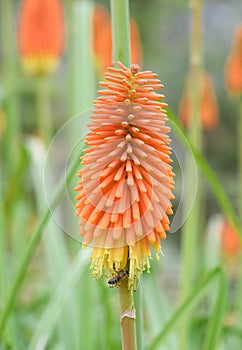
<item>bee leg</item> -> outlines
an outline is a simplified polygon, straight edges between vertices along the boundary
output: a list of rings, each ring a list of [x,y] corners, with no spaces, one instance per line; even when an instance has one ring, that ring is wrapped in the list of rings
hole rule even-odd
[[[113,261],[113,271],[114,269],[115,273],[119,273],[118,272],[116,269],[115,263]]]

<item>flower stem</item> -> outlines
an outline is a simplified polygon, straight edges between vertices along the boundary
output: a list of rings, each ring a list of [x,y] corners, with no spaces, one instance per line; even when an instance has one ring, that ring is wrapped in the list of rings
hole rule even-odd
[[[110,0],[111,11],[112,29],[112,34],[113,56],[113,62],[121,61],[124,64],[128,66],[130,65],[130,36],[129,13],[129,0]]]
[[[12,265],[9,270],[9,246],[13,246],[14,235],[9,235],[14,224],[11,220],[13,216],[15,201],[9,202],[12,183],[18,187],[20,180],[16,176],[17,171],[20,160],[20,137],[21,121],[19,109],[18,83],[17,57],[15,39],[15,35],[9,35],[6,33],[12,33],[15,26],[15,2],[11,0],[8,1],[0,1],[0,32],[1,52],[1,107],[6,118],[6,128],[3,133],[0,146],[1,160],[1,173],[0,180],[1,184],[0,195],[1,198],[0,203],[0,254],[1,258],[0,275],[0,289],[1,313],[8,296],[8,277],[12,272]],[[15,317],[13,316],[8,325],[2,337],[2,342],[0,342],[3,347],[6,345],[12,348],[17,344],[14,330]],[[2,98],[5,94],[6,100],[3,102]]]
[[[202,27],[201,20],[201,9],[202,0],[190,0],[191,20],[190,59],[189,91],[191,103],[192,119],[190,127],[188,131],[189,137],[191,141],[197,150],[201,151],[202,145],[202,134],[200,126],[200,100],[199,102],[202,61],[201,48],[201,31]],[[182,231],[182,273],[181,296],[182,301],[187,296],[191,289],[194,278],[194,274],[196,266],[197,258],[195,252],[197,251],[198,239],[200,231],[200,227],[199,223],[201,216],[201,194],[199,190],[200,186],[198,177],[198,182],[196,200],[188,219],[184,225]],[[180,350],[184,350],[188,348],[190,321],[191,323],[191,317],[188,313],[181,327],[179,346],[180,346]],[[191,165],[188,158],[185,173],[185,178],[188,183],[193,180],[192,179]],[[186,192],[185,205],[191,203],[190,194]]]
[[[124,64],[128,66],[130,65],[130,37],[129,14],[129,0],[110,0],[111,11],[112,27],[113,62],[121,61]],[[135,309],[134,304],[133,292],[132,288],[128,289],[128,278],[126,278],[121,281],[121,284],[119,290],[120,308],[121,316],[120,323],[121,321],[122,344],[122,350],[134,350],[137,348],[136,343]]]
[[[49,143],[53,134],[53,118],[51,110],[50,91],[49,85],[49,81],[48,77],[42,76],[44,77],[38,77],[37,81],[36,92],[36,103],[38,119],[38,128],[40,136],[46,147]]]
[[[238,217],[240,218],[240,223],[242,226],[242,94],[240,97],[240,102],[238,120],[238,148],[237,146],[238,152],[238,167],[239,179],[238,183],[239,195],[239,213]]]
[[[82,113],[81,124],[80,123],[80,118],[74,118],[72,124],[69,136],[69,141],[72,146],[74,139],[79,139],[80,135],[84,133],[85,126],[86,121],[82,112],[92,107],[96,92],[96,86],[94,64],[92,48],[92,29],[93,3],[89,0],[73,0],[68,7],[70,18],[70,51],[70,63],[69,67],[70,77],[70,87],[69,91],[70,109],[70,117]],[[79,348],[85,345],[85,349],[94,349],[95,339],[92,335],[93,330],[92,327],[93,320],[95,316],[95,312],[88,303],[81,303],[79,307],[81,312],[79,312],[79,325],[78,338]],[[93,281],[89,278],[90,271],[87,266],[83,272],[83,281],[85,281],[85,289],[82,284],[77,286],[77,292],[80,300],[92,300],[95,296],[95,288],[93,288]],[[73,226],[71,230],[75,231],[77,227]],[[73,216],[72,211],[67,215]],[[90,121],[88,112],[88,121]]]
[[[14,20],[14,5],[13,1],[0,1],[0,11],[1,15],[0,26],[1,58],[2,59],[1,68],[1,80],[4,81],[3,89],[3,93],[5,92],[6,86],[10,86],[10,93],[6,101],[4,109],[7,118],[6,123],[6,129],[4,139],[4,146],[5,154],[7,155],[4,170],[7,178],[12,173],[17,162],[19,149],[18,142],[18,137],[20,129],[19,104],[18,94],[16,94],[17,88],[17,81],[18,77],[17,70],[16,53],[14,35],[6,35],[6,33],[11,33],[15,25]]]
[[[92,103],[95,97],[95,85],[94,66],[92,50],[92,12],[93,6],[91,1],[79,1],[76,0],[72,2],[71,13],[71,48],[70,52],[71,56],[71,68],[72,89],[70,89],[71,99],[71,115],[75,115],[87,109],[92,107]],[[79,129],[77,127],[77,131],[72,130],[79,133]]]
[[[238,152],[237,156],[238,166],[238,216],[240,228],[242,231],[242,94],[240,97],[239,105],[239,109],[237,125],[237,130],[238,128],[237,134]],[[242,305],[241,301],[242,285],[242,273],[240,272],[237,284],[237,295],[235,307],[237,315],[236,325],[240,327],[242,320]],[[233,345],[235,348],[239,348],[241,343],[241,339],[239,339],[235,338]],[[239,262],[242,263],[242,257],[240,254],[240,258]]]
[[[133,298],[133,294],[132,289],[128,290],[128,278],[125,278],[122,282],[119,289],[120,308],[121,316],[120,323],[121,321],[122,343],[122,349],[125,350],[134,350],[137,348],[136,346],[136,342],[135,319],[135,310]]]
[[[189,90],[191,101],[192,119],[189,131],[190,137],[193,143],[197,150],[201,151],[202,145],[202,134],[200,124],[200,87],[201,81],[202,59],[202,22],[202,0],[190,0],[191,22],[191,28],[190,51],[190,73]]]

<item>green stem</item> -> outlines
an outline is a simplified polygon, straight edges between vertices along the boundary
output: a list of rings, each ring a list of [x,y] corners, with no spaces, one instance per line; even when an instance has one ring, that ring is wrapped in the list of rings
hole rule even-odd
[[[2,63],[1,68],[2,68],[1,77],[4,82],[4,86],[7,85],[11,86],[12,91],[16,92],[17,86],[17,68],[15,44],[14,35],[7,35],[7,33],[11,33],[15,25],[13,20],[14,18],[14,8],[13,1],[8,1],[0,1],[0,11],[1,15],[0,26],[0,34]],[[5,154],[7,155],[5,167],[7,178],[13,170],[16,163],[19,148],[18,147],[17,142],[20,126],[20,120],[18,106],[18,96],[15,94],[11,94],[5,103],[7,120],[7,126],[5,136]]]
[[[6,278],[5,261],[6,255],[5,257],[6,251],[6,240],[5,242],[6,236],[5,225],[4,214],[3,197],[2,184],[1,186],[2,180],[0,177],[0,233],[1,231],[0,238],[0,257],[1,261],[0,270],[0,294],[2,301],[5,297],[6,291],[5,289],[6,285]]]
[[[92,29],[91,25],[92,21],[92,1],[73,1],[72,7],[71,18],[72,27],[71,30],[71,69],[72,89],[70,89],[72,96],[71,100],[72,102],[71,115],[77,114],[91,107],[95,96],[95,89],[94,66],[92,50]]]
[[[117,61],[121,61],[124,64],[128,66],[130,65],[130,39],[129,4],[129,0],[110,0],[111,9],[112,31],[113,58],[114,65]]]
[[[39,242],[43,230],[51,216],[52,212],[57,205],[62,195],[66,189],[66,187],[70,182],[73,176],[76,172],[80,162],[78,158],[67,171],[66,176],[62,178],[58,187],[55,195],[51,203],[50,207],[46,208],[46,209],[38,222],[36,228],[31,234],[31,238],[21,261],[19,267],[18,271],[13,281],[12,287],[10,289],[3,308],[0,320],[0,340],[1,338],[8,318],[12,309],[21,285],[28,266],[33,255]],[[81,150],[84,146],[84,141],[81,148]]]
[[[141,283],[137,291],[135,292],[134,297],[134,303],[136,307],[136,333],[137,343],[137,347],[139,350],[143,350],[144,349],[144,345],[143,326],[143,292],[143,286]]]
[[[3,193],[2,186],[2,179],[0,176],[0,233],[0,264],[1,262],[0,269],[0,297],[3,305],[5,301],[7,296],[7,280],[6,276],[7,264],[6,256],[7,250],[7,239],[6,241],[7,235],[5,222],[4,211]],[[7,339],[4,339],[6,342],[7,343]]]
[[[239,224],[242,231],[242,94],[240,97],[238,120],[237,124],[238,126],[237,142],[238,156],[238,212]],[[242,273],[240,270],[240,274],[237,283],[237,287],[236,292],[237,294],[235,306],[237,314],[237,318],[236,323],[237,326],[240,326],[242,321],[242,305],[241,301],[242,285]],[[235,339],[233,345],[238,348],[241,341],[240,339]],[[239,260],[240,258],[239,262],[242,263],[242,255],[240,255]]]
[[[239,111],[238,120],[238,148],[237,146],[238,152],[238,169],[239,179],[238,183],[239,199],[239,213],[240,223],[242,226],[242,96],[241,94],[240,101]]]
[[[114,62],[120,61],[124,64],[128,66],[130,65],[130,39],[129,16],[129,0],[110,0],[111,9],[112,29],[113,58]],[[128,288],[128,280],[126,277],[121,283],[119,290],[120,307],[121,317],[122,348],[124,350],[136,350],[136,334],[135,315],[135,311],[133,295],[133,290]]]
[[[201,82],[202,60],[202,0],[190,0],[191,22],[190,55],[190,65],[189,86],[189,90],[191,105],[191,112],[192,118],[189,130],[189,135],[195,147],[200,151],[202,147],[202,134],[200,126],[200,88]]]
[[[19,139],[20,123],[21,119],[19,113],[17,89],[18,72],[17,69],[17,58],[15,40],[15,35],[8,35],[8,33],[12,33],[15,26],[15,2],[11,0],[8,1],[0,1],[0,31],[1,53],[1,69],[0,74],[2,83],[1,90],[1,95],[5,93],[5,89],[6,85],[11,87],[11,89],[14,93],[9,96],[4,102],[3,108],[6,116],[6,129],[3,135],[3,142],[1,142],[1,146],[3,164],[1,180],[3,181],[3,188],[1,188],[1,204],[0,233],[1,237],[0,241],[1,249],[0,247],[1,263],[0,271],[1,277],[1,306],[5,305],[8,294],[7,273],[12,273],[12,266],[7,264],[9,256],[7,251],[12,244],[11,239],[15,239],[7,233],[11,232],[13,223],[10,218],[13,211],[14,204],[8,202],[9,188],[9,179],[15,176],[15,184],[20,182],[15,173],[19,159]],[[3,336],[3,347],[8,346],[14,349],[16,342],[15,333],[13,329],[15,319],[13,316]]]
[[[51,110],[50,93],[49,78],[45,76],[41,76],[37,78],[36,95],[36,105],[38,120],[38,128],[40,136],[46,147],[49,143],[53,134],[53,118]]]
[[[201,19],[201,0],[190,0],[191,18],[190,60],[189,91],[191,106],[191,112],[192,118],[188,133],[193,144],[197,150],[202,150],[202,134],[200,126],[200,92],[201,70],[202,59],[201,56],[201,30],[202,26]],[[191,290],[196,268],[197,258],[195,253],[198,245],[198,239],[200,231],[200,227],[199,223],[201,218],[200,207],[201,203],[200,184],[200,180],[198,177],[198,183],[196,196],[196,200],[188,219],[185,223],[182,230],[182,272],[181,299],[183,300]],[[189,340],[189,332],[191,321],[191,315],[188,314],[181,326],[180,334],[179,349],[184,350],[188,348]],[[193,174],[191,171],[192,164],[187,160],[184,177],[188,184],[192,179]],[[191,193],[185,193],[185,206],[191,204]]]
[[[132,288],[128,289],[128,278],[125,278],[121,283],[119,290],[120,308],[121,317],[120,321],[121,325],[122,341],[122,350],[136,350],[136,335],[135,314],[135,310],[133,298],[133,293],[131,289]]]
[[[203,345],[202,350],[213,350],[218,348],[219,340],[223,326],[223,320],[227,304],[228,290],[229,289],[227,280],[223,271],[219,269],[219,278],[217,287],[217,298],[213,309],[212,314],[208,322],[208,326],[206,332],[206,334]]]
[[[71,22],[70,61],[70,65],[71,85],[69,98],[71,102],[70,116],[76,115],[92,107],[96,92],[95,79],[95,74],[92,47],[92,19],[93,5],[91,0],[75,0],[71,2],[70,15]],[[83,343],[87,349],[94,349],[95,339],[92,335],[92,325],[96,316],[94,308],[90,308],[88,303],[80,303],[79,311],[79,331],[78,333],[79,349]],[[77,288],[77,292],[80,300],[94,300],[95,287],[93,289],[93,282],[90,278],[90,270],[86,267],[83,273],[83,280],[85,280],[85,289],[81,283]],[[69,136],[70,144],[73,145],[73,139],[80,138],[80,132],[84,132],[80,128],[80,118],[73,118],[71,132]],[[82,126],[91,120],[84,120],[84,113],[82,113]],[[77,229],[73,227],[74,232]],[[73,216],[73,213],[68,214]]]

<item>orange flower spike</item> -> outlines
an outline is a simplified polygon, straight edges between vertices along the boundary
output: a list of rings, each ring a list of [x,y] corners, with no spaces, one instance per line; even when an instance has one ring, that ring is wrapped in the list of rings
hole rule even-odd
[[[131,63],[135,62],[139,64],[140,65],[142,65],[142,47],[139,30],[138,26],[135,20],[131,18],[130,23],[130,37],[131,55]]]
[[[200,91],[200,103],[201,123],[204,130],[210,130],[214,128],[218,125],[219,119],[218,105],[217,104],[215,93],[212,80],[210,76],[207,72],[203,72]],[[180,117],[184,125],[187,126],[189,125],[191,118],[191,109],[189,93],[189,79],[188,77],[185,83],[184,94],[181,101],[179,111]]]
[[[229,92],[240,93],[242,92],[242,24],[236,28],[234,36],[234,41],[232,49],[225,66],[225,84]]]
[[[106,76],[106,82],[99,83],[104,89],[99,91],[99,96],[94,102],[94,108],[89,125],[90,130],[86,137],[86,143],[89,147],[82,158],[83,168],[78,174],[80,178],[79,185],[75,188],[79,192],[77,196],[76,215],[80,217],[80,233],[83,237],[83,243],[84,247],[92,242],[93,248],[91,257],[93,273],[96,278],[100,278],[105,268],[107,274],[115,274],[115,270],[129,268],[129,286],[137,288],[141,272],[145,267],[150,268],[151,245],[159,258],[161,251],[160,238],[166,239],[165,231],[169,229],[169,221],[167,214],[172,214],[171,201],[174,197],[171,191],[174,187],[173,175],[170,156],[171,151],[169,146],[170,140],[168,136],[169,128],[165,124],[167,119],[165,110],[166,104],[159,101],[164,97],[154,91],[163,87],[152,71],[141,72],[139,66],[135,64],[128,68],[118,61],[118,68],[109,66]]]
[[[56,68],[64,48],[64,23],[62,6],[60,0],[23,0],[21,6],[19,15],[18,38],[18,43],[19,51],[24,70],[28,73],[31,74],[39,75],[52,73]]]
[[[227,221],[224,221],[222,228],[221,235],[221,247],[222,253],[225,257],[230,258],[232,258],[238,255],[241,250],[242,246],[239,238],[231,224]]]
[[[103,74],[107,66],[111,65],[112,61],[112,43],[111,22],[110,17],[108,12],[105,7],[101,5],[97,5],[94,9],[93,14],[93,48],[95,56],[96,63],[99,71]]]

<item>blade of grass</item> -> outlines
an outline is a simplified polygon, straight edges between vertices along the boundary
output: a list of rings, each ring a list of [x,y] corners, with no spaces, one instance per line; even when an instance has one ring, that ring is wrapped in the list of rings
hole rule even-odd
[[[135,292],[134,297],[134,302],[136,309],[136,329],[137,345],[137,349],[142,350],[144,349],[144,336],[143,331],[144,327],[143,312],[144,311],[143,308],[144,303],[143,298],[143,286],[144,285],[140,284],[139,289]]]
[[[4,215],[3,197],[2,184],[2,179],[0,176],[0,233],[1,231],[0,238],[0,257],[1,261],[0,266],[0,290],[1,300],[2,298],[3,300],[6,293],[5,289],[6,285],[5,277],[6,279],[6,270],[5,266],[6,262],[5,260],[6,256],[5,256],[7,251],[6,248],[7,247],[6,240],[6,231]]]
[[[103,283],[99,283],[98,286],[99,302],[103,305],[102,320],[103,328],[100,330],[103,332],[102,337],[104,338],[103,341],[103,347],[100,346],[100,348],[112,350],[116,350],[118,346],[117,345],[117,341],[115,338],[116,333],[117,329],[115,322],[116,322],[114,315],[114,309],[116,312],[116,306],[113,305],[111,298],[113,294],[112,292],[114,292],[114,297],[118,298],[117,297],[117,295],[118,291],[113,289],[111,290],[107,286],[102,284]]]
[[[70,107],[71,115],[75,115],[91,107],[96,94],[95,83],[94,66],[92,50],[92,1],[80,1],[74,0],[72,4],[71,18],[72,22],[71,33],[71,66],[70,65],[71,73],[71,82],[72,88],[70,92],[70,97],[71,105]],[[77,130],[73,130],[74,133]]]
[[[204,294],[205,290],[211,282],[213,282],[217,277],[219,280],[220,287],[225,287],[224,280],[224,275],[220,267],[218,267],[208,273],[198,282],[190,293],[176,310],[170,318],[165,324],[160,332],[146,348],[146,350],[152,350],[156,349],[158,345],[160,345],[175,327],[181,320],[185,313],[194,303],[198,301],[200,297]],[[223,294],[219,293],[213,313],[212,320],[209,325],[209,330],[213,329],[215,332],[214,339],[211,339],[210,336],[211,332],[208,333],[209,344],[216,344],[218,337],[220,331],[222,326],[220,317],[219,325],[215,325],[214,320],[218,317],[214,314],[218,311],[217,306],[221,301],[223,306],[225,303],[226,293]],[[219,316],[222,317],[224,311],[223,307]],[[226,283],[226,290],[228,287]],[[222,300],[218,299],[222,297]],[[217,348],[215,347],[213,350]]]
[[[1,308],[4,306],[8,296],[6,273],[12,273],[11,268],[12,268],[6,259],[7,255],[7,249],[11,246],[10,235],[7,236],[7,231],[9,234],[9,220],[12,225],[10,214],[11,211],[6,211],[6,203],[8,199],[6,192],[7,184],[9,177],[13,175],[15,169],[18,162],[19,156],[18,140],[20,127],[20,121],[18,107],[18,95],[11,95],[6,101],[5,99],[3,108],[6,115],[6,128],[3,141],[4,161],[4,166],[2,169],[4,176],[4,189],[1,194],[1,199],[4,194],[4,203],[2,203],[1,214],[5,215],[1,220],[2,225],[0,233],[1,237],[1,257],[3,261],[0,268],[1,274],[2,302],[3,304]],[[14,2],[10,0],[8,2],[0,1],[0,30],[1,52],[1,70],[0,74],[2,80],[11,86],[14,91],[16,89],[17,73],[17,68],[15,44],[15,39],[14,35],[6,35],[6,33],[12,32],[15,25],[15,15]],[[7,341],[9,346],[14,348],[15,336],[13,329],[14,320],[12,316],[4,336]],[[5,93],[4,86],[1,92]],[[20,179],[15,179],[15,184]]]
[[[83,277],[83,273],[89,262],[88,255],[89,257],[89,251],[80,250],[73,263],[69,265],[62,277],[59,281],[56,287],[52,292],[52,296],[44,312],[30,345],[29,346],[29,350],[38,350],[45,349],[52,334],[55,329],[56,325],[65,305],[70,298],[74,289],[75,289],[81,277]],[[85,349],[89,349],[84,342],[83,345],[85,344]],[[83,301],[84,303],[87,301]],[[71,347],[67,347],[71,349]]]
[[[72,88],[70,92],[69,98],[71,102],[71,111],[72,115],[88,109],[91,107],[96,93],[93,55],[92,40],[92,27],[93,21],[92,14],[93,6],[91,1],[80,0],[76,0],[72,2],[70,15],[72,22],[71,33],[71,64],[70,68]],[[95,349],[95,339],[93,336],[92,329],[96,316],[94,307],[90,307],[90,300],[94,303],[95,297],[95,289],[94,285],[95,281],[93,280],[88,267],[86,267],[83,272],[83,281],[85,281],[85,285],[81,282],[77,287],[77,291],[79,299],[79,304],[75,304],[79,313],[79,329],[78,334],[79,336],[80,348],[85,344],[86,349]],[[80,131],[80,125],[73,124],[73,128],[70,137],[70,142],[73,142],[73,137],[78,133],[83,132],[84,128]],[[77,226],[72,229],[77,231]]]
[[[185,144],[189,146],[195,158],[197,164],[205,176],[211,187],[213,191],[215,197],[219,205],[227,218],[235,228],[238,235],[242,242],[242,228],[239,221],[234,209],[232,206],[230,201],[223,187],[209,164],[199,151],[195,148],[193,144],[187,136],[178,120],[169,108],[167,112],[170,120],[173,126],[173,130],[176,134]]]
[[[26,168],[27,163],[26,158],[22,151],[22,147],[17,148],[17,157],[15,151],[10,152],[6,149],[4,149],[3,159],[6,160],[5,153],[6,155],[14,158],[16,155],[15,161],[11,163],[11,172],[10,168],[6,169],[5,177],[1,173],[0,186],[0,207],[0,216],[2,216],[0,219],[0,255],[2,260],[0,269],[1,273],[0,284],[2,291],[0,292],[1,296],[1,311],[5,304],[8,297],[9,289],[9,276],[13,276],[15,273],[18,265],[20,252],[22,251],[23,243],[25,241],[24,234],[24,230],[27,226],[27,222],[29,218],[29,211],[28,205],[22,205],[22,201],[27,199],[25,198],[21,190],[23,185],[22,182],[22,176]],[[17,324],[17,315],[15,313],[11,315],[9,322],[3,335],[3,341],[11,348],[16,348],[18,343]]]
[[[50,87],[50,83],[49,85],[50,80],[48,76],[39,76],[36,81],[36,107],[37,115],[38,131],[41,138],[47,147],[53,135],[53,117],[52,113],[50,95],[51,92]]]
[[[157,335],[160,331],[160,325],[166,322],[170,314],[171,306],[168,301],[164,292],[159,289],[154,278],[156,275],[152,273],[152,276],[146,276],[149,278],[143,278],[144,296],[145,307],[146,321],[148,323],[150,332],[149,332],[152,338]],[[168,338],[160,349],[178,350],[177,338],[174,336]]]
[[[225,312],[228,293],[228,282],[223,271],[221,269],[220,271],[217,292],[218,290],[217,297],[212,313],[212,316],[210,317],[202,350],[211,350],[218,349],[218,347],[220,336],[223,326],[223,317]]]
[[[2,60],[1,69],[2,67],[1,76],[5,82],[11,85],[14,90],[16,85],[17,75],[17,65],[16,58],[17,56],[15,46],[15,39],[14,35],[6,35],[6,33],[11,33],[15,25],[15,15],[13,0],[7,1],[0,1],[0,12],[1,16],[0,21],[0,29],[1,51]],[[7,177],[10,174],[15,162],[16,162],[18,153],[17,140],[19,132],[20,126],[20,120],[18,110],[18,95],[12,94],[5,103],[7,120],[7,126],[5,136],[5,154],[7,155],[5,167],[6,175]]]
[[[238,178],[239,201],[239,215],[241,226],[242,224],[242,95],[240,95],[239,111],[238,120],[238,131],[237,140],[238,148],[237,146],[238,154],[238,174],[239,180]]]
[[[63,233],[59,228],[53,219],[50,219],[43,236],[47,267],[50,283],[48,283],[50,290],[50,296],[52,293],[52,289],[62,277],[64,272],[70,263],[69,255],[67,247],[67,242]],[[37,200],[37,210],[39,214],[46,208],[46,201],[42,186],[43,181],[42,176],[45,164],[45,155],[46,157],[44,146],[40,140],[32,138],[33,139],[28,140],[27,145],[30,156],[30,166],[35,195]],[[79,299],[73,289],[71,295],[68,301],[68,307],[64,308],[62,317],[59,318],[58,323],[58,333],[59,335],[58,340],[65,347],[76,348],[77,344],[75,344],[75,335],[78,334],[78,323],[76,305]],[[51,177],[52,173],[51,172],[52,169],[48,169],[48,184],[46,181],[44,191],[50,192],[54,185],[53,179]],[[61,224],[61,212],[58,210],[58,219]]]
[[[238,327],[234,326],[228,326],[224,325],[222,329],[223,335],[228,336],[226,335],[230,335],[234,337],[234,338],[238,338],[238,341],[241,337],[242,339],[242,329]],[[195,327],[205,327],[208,323],[210,318],[206,317],[201,317],[196,320]],[[234,347],[233,349],[237,349],[237,346],[236,348]]]
[[[202,0],[190,0],[189,3],[191,28],[190,33],[190,46],[189,69],[189,95],[191,111],[191,121],[189,125],[188,132],[189,138],[197,149],[202,151],[202,130],[200,124],[200,90],[201,80],[202,58],[201,52],[202,34],[202,22],[201,18],[202,10]],[[199,270],[197,265],[199,260],[194,252],[197,251],[199,238],[202,231],[202,211],[201,182],[200,175],[198,172],[198,182],[196,194],[196,198],[190,213],[181,230],[181,272],[182,276],[181,280],[180,295],[181,301],[187,296],[191,289],[198,270]],[[191,329],[191,318],[188,312],[181,325],[179,343],[179,350],[187,350],[191,337],[190,333]],[[189,184],[193,179],[193,174],[191,170],[193,165],[188,158],[186,162],[184,177]],[[191,203],[191,196],[193,195],[189,190],[183,194],[184,205],[187,206],[187,203]],[[183,211],[187,212],[185,207]],[[194,310],[190,310],[191,314]]]
[[[223,331],[234,336],[235,337],[239,338],[241,342],[242,338],[242,330],[241,328],[233,327],[225,327],[224,326]]]
[[[7,238],[6,225],[4,215],[3,195],[2,184],[2,177],[0,177],[0,290],[1,308],[4,303],[6,299],[7,293],[7,262],[6,258],[7,252]],[[7,344],[11,345],[10,327],[7,327],[7,328],[4,334],[3,340],[3,344]]]
[[[26,201],[26,197],[20,195],[20,198],[16,198],[14,204],[12,208],[11,219],[14,222],[11,229],[12,233],[12,253],[13,259],[12,259],[14,271],[16,271],[19,265],[22,256],[22,252],[25,248],[26,243],[26,239],[28,239],[28,234],[33,212],[31,206]]]
[[[237,146],[238,168],[238,193],[239,207],[238,209],[240,224],[242,228],[242,94],[240,94],[239,105],[239,109],[237,125]],[[242,303],[241,299],[242,289],[242,271],[240,271],[240,275],[237,284],[237,289],[236,302],[235,307],[237,311],[237,320],[236,325],[240,327],[242,320]],[[241,340],[237,340],[232,346],[234,346],[238,348],[238,350],[241,346]],[[242,263],[242,254],[240,257],[240,263]]]
[[[1,338],[8,318],[14,306],[15,300],[17,296],[18,292],[23,280],[29,263],[33,255],[38,244],[43,230],[46,225],[51,217],[51,213],[58,203],[61,197],[67,186],[70,182],[74,174],[76,174],[80,161],[81,160],[77,159],[73,163],[68,169],[65,177],[61,179],[55,194],[51,203],[50,208],[46,208],[46,209],[40,218],[34,230],[31,235],[31,237],[24,253],[17,272],[15,276],[10,289],[3,308],[0,320],[0,340]],[[82,140],[82,145],[80,145],[80,151],[84,148],[84,140]]]

